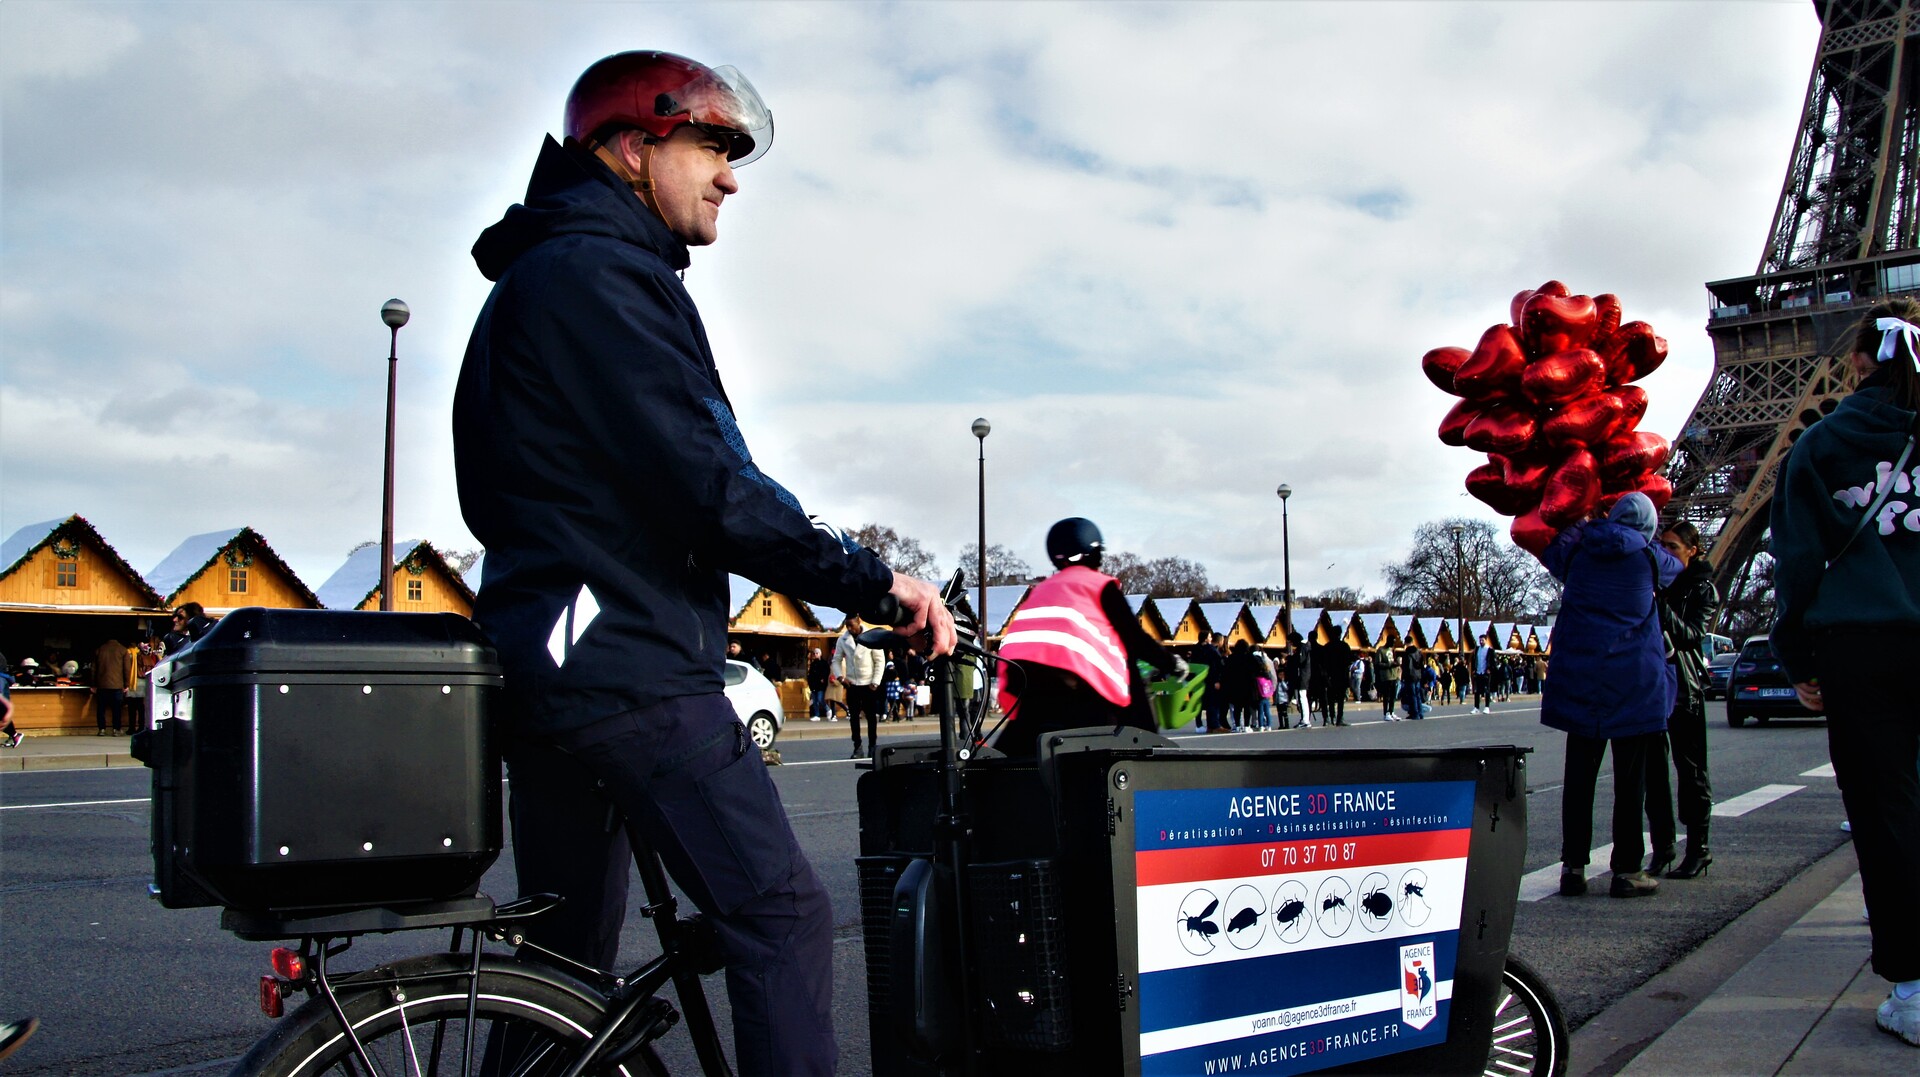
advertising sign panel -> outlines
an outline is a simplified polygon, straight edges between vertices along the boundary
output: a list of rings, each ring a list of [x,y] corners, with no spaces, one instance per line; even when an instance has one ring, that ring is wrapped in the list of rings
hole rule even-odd
[[[1295,1074],[1440,1043],[1446,1040],[1475,790],[1469,780],[1251,788],[1138,790],[1134,810],[1140,1053],[1143,1074]]]

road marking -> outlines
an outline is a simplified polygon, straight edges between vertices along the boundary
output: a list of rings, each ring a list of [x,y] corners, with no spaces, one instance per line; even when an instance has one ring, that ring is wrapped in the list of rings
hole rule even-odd
[[[1836,778],[1834,765],[1830,762],[1802,773],[1798,776],[1809,778]]]
[[[137,804],[148,804],[151,798],[144,798],[34,804],[0,806],[0,811],[76,807],[82,807]]]
[[[1711,816],[1726,818],[1739,817],[1761,807],[1806,788],[1800,785],[1769,784],[1714,805],[1710,812]]]
[[[1564,866],[1559,863],[1553,863],[1529,873],[1522,878],[1518,897],[1519,901],[1536,901],[1558,894],[1560,876]],[[1587,876],[1590,888],[1598,885],[1600,880],[1611,873],[1610,863],[1613,844],[1608,843],[1590,851],[1588,863],[1589,869]],[[1643,848],[1649,848],[1651,844],[1650,835],[1643,832],[1642,839]]]

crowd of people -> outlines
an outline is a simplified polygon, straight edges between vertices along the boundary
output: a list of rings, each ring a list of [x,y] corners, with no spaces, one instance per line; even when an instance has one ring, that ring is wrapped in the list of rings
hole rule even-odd
[[[172,612],[168,631],[143,633],[133,644],[124,643],[116,637],[109,637],[87,654],[85,662],[59,649],[48,650],[44,659],[27,656],[16,665],[0,654],[0,700],[5,700],[4,716],[0,718],[0,748],[17,748],[26,735],[12,719],[11,687],[87,688],[98,737],[129,735],[141,732],[149,723],[147,676],[166,654],[176,653],[205,634],[213,625],[200,603],[189,602]]]

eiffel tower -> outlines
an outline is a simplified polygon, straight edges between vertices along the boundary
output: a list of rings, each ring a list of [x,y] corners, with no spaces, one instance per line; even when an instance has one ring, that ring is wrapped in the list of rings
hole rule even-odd
[[[1851,329],[1871,305],[1887,294],[1920,291],[1920,8],[1914,0],[1814,0],[1823,29],[1779,203],[1755,275],[1707,283],[1712,302],[1707,327],[1714,349],[1715,373],[1675,442],[1669,477],[1676,491],[1664,515],[1698,525],[1713,554],[1716,582],[1724,596],[1743,592],[1763,540],[1779,467],[1800,432],[1834,408],[1852,387],[1846,361]]]

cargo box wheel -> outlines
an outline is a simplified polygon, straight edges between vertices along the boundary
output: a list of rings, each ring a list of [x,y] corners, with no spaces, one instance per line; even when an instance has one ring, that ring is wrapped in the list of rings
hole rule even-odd
[[[764,711],[756,713],[748,722],[748,731],[751,739],[758,748],[766,749],[772,746],[776,738],[777,726],[772,716]]]

